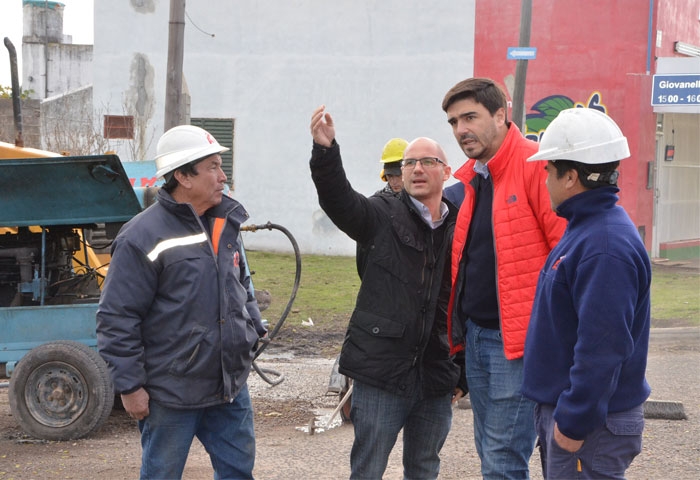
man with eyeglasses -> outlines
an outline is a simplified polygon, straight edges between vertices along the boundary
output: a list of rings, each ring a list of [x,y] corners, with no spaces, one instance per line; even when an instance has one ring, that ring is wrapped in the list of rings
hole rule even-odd
[[[534,403],[521,394],[524,343],[539,273],[551,249],[558,243],[567,223],[552,212],[545,183],[546,173],[542,163],[526,163],[526,159],[537,151],[537,144],[523,137],[517,126],[508,121],[506,95],[491,79],[471,78],[458,83],[446,93],[442,105],[456,140],[469,159],[454,175],[461,183],[449,188],[461,188],[464,199],[459,209],[452,249],[453,292],[450,302],[450,339],[453,353],[465,351],[467,381],[474,420],[474,436],[483,478],[520,479],[529,477],[529,461],[535,445]]]
[[[434,140],[423,137],[412,140],[405,149],[402,164],[403,190],[398,196],[374,195],[368,198],[352,189],[343,168],[333,120],[321,105],[313,113],[311,123],[313,146],[310,167],[319,198],[319,204],[336,226],[368,251],[360,288],[340,356],[339,372],[353,379],[353,391],[350,415],[354,426],[355,438],[351,453],[351,479],[381,479],[399,432],[403,428],[403,456],[404,478],[437,478],[440,465],[439,453],[450,429],[452,418],[452,404],[464,395],[466,388],[460,366],[450,355],[447,339],[447,308],[450,292],[450,248],[457,209],[442,200],[443,183],[449,178],[451,170],[443,150]]]

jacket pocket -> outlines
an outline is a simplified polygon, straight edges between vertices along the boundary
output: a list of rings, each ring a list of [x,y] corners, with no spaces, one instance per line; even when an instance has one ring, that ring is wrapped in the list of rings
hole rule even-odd
[[[367,312],[356,310],[352,318],[351,322],[360,329],[373,336],[378,337],[400,338],[404,336],[405,329],[405,325],[391,320],[387,318]]]
[[[169,369],[169,374],[177,376],[181,376],[191,369],[200,355],[200,351],[204,339],[207,333],[208,329],[202,325],[198,325],[193,327],[187,340],[181,352],[177,352],[176,357],[172,362]]]
[[[605,427],[609,433],[605,435],[601,435],[595,446],[595,454],[592,461],[593,469],[598,472],[624,472],[629,466],[642,449],[642,437],[644,426],[643,404],[629,410],[612,414],[608,414]]]
[[[389,273],[392,277],[386,281],[405,284],[407,279],[416,277],[415,269],[422,267],[425,245],[424,240],[415,226],[410,224],[404,225],[393,218],[391,225],[391,235],[383,234],[376,236],[369,248],[369,252],[366,256],[367,260],[382,271]],[[381,275],[383,273],[374,273]]]
[[[425,247],[424,242],[418,231],[413,224],[405,224],[394,217],[392,220],[392,228],[400,243],[417,251],[423,251]]]

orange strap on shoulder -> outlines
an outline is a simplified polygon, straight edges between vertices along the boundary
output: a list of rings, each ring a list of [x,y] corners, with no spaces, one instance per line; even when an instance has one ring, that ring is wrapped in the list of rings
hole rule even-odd
[[[226,218],[218,218],[217,216],[214,220],[212,231],[212,242],[214,251],[217,256],[218,254],[219,242],[226,222]]]

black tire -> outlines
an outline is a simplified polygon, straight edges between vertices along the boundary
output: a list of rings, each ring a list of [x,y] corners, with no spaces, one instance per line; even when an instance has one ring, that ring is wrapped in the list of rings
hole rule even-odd
[[[81,343],[73,341],[53,341],[34,348],[21,358],[10,378],[9,401],[12,413],[18,421],[21,427],[28,435],[45,440],[67,440],[81,438],[99,429],[110,415],[114,400],[114,394],[106,364],[95,350]]]

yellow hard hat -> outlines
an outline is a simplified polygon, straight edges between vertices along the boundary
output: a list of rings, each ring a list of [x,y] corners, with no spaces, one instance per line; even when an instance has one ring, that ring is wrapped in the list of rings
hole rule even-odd
[[[408,145],[407,141],[401,138],[392,138],[384,145],[380,162],[385,163],[398,162],[402,160],[404,151]]]

